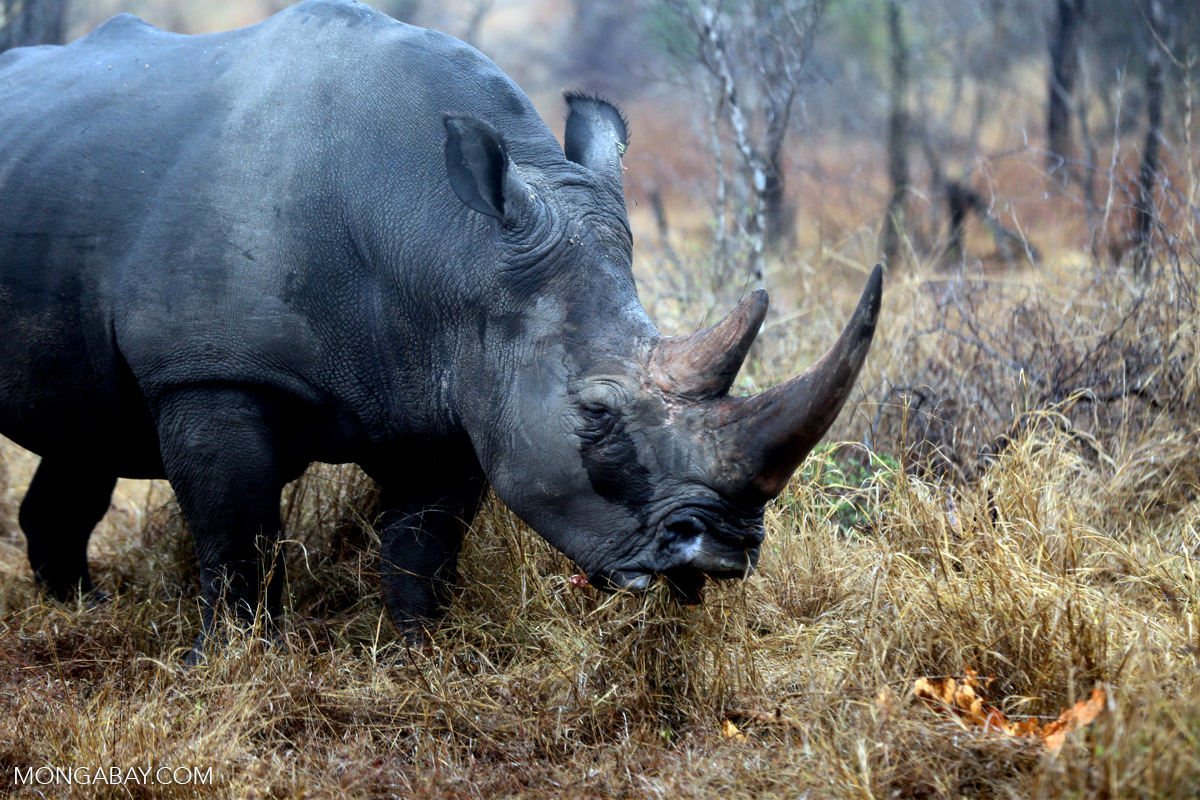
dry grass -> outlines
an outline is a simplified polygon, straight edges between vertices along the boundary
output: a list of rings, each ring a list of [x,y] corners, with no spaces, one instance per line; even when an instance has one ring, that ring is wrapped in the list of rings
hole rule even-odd
[[[570,584],[571,565],[492,501],[467,540],[460,593],[429,652],[407,652],[385,618],[374,575],[372,487],[352,468],[321,467],[287,492],[289,612],[281,641],[268,645],[247,636],[201,667],[184,669],[180,657],[198,629],[197,582],[186,532],[164,488],[123,482],[92,547],[93,569],[115,601],[95,611],[44,602],[33,589],[15,513],[33,458],[5,445],[0,544],[0,796],[35,797],[820,797],[1194,797],[1200,795],[1200,435],[1196,313],[1184,288],[1197,276],[1194,263],[1140,286],[1114,270],[1087,277],[1062,257],[1038,272],[958,279],[919,270],[889,279],[881,329],[857,398],[833,433],[851,446],[822,450],[769,512],[761,571],[743,584],[718,587],[700,608],[675,607],[664,592],[608,598]],[[885,710],[874,699],[885,685],[902,698],[917,677],[960,674],[968,665],[996,678],[990,696],[1010,717],[1054,715],[1099,684],[1109,688],[1109,709],[1055,755],[1028,741],[981,733],[912,703]],[[808,302],[802,315],[776,311],[745,384],[764,384],[797,369],[831,341],[854,299],[835,271],[824,266],[794,274]],[[157,785],[15,787],[14,770],[42,767],[211,767],[215,786]],[[687,296],[685,276],[648,279],[647,303],[675,330],[686,328],[721,298]],[[736,723],[745,738],[725,736],[724,721]],[[863,441],[883,458],[865,459]]]

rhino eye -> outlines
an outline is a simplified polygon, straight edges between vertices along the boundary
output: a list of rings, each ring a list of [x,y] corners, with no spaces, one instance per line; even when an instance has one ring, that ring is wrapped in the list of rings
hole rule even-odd
[[[589,420],[598,420],[610,415],[611,413],[607,406],[600,403],[587,403],[582,405],[581,409],[585,418]]]
[[[594,441],[608,434],[614,427],[616,416],[607,405],[599,403],[584,403],[580,408],[581,417],[583,421],[583,425],[579,432],[583,438]]]

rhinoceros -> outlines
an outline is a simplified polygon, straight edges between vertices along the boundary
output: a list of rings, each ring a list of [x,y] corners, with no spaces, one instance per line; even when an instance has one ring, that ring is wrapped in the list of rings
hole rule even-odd
[[[627,124],[616,106],[594,96],[570,92],[562,147],[515,83],[481,53],[447,35],[406,25],[350,0],[307,0],[251,27],[213,35],[176,35],[121,14],[71,45],[16,49],[0,56],[0,432],[42,457],[18,515],[36,582],[59,599],[94,592],[85,547],[119,477],[169,479],[191,529],[202,578],[203,629],[280,609],[280,582],[268,556],[280,530],[280,490],[313,462],[356,463],[381,486],[381,587],[386,606],[402,632],[420,632],[446,608],[462,538],[487,488],[602,588],[641,591],[663,576],[684,600],[699,601],[706,580],[744,576],[755,566],[763,536],[763,510],[835,419],[864,361],[878,316],[882,280],[876,268],[844,333],[820,361],[788,382],[747,398],[728,393],[768,308],[765,291],[752,291],[724,320],[696,334],[663,337],[639,303],[631,268],[632,242],[622,187]]]

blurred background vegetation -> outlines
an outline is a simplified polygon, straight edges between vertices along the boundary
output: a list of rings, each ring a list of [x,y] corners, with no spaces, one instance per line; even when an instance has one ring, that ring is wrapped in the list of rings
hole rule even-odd
[[[558,95],[564,87],[595,90],[624,104],[639,135],[629,158],[629,189],[642,239],[660,258],[675,258],[682,241],[712,246],[714,277],[762,282],[772,253],[819,264],[830,245],[856,260],[871,261],[879,250],[890,264],[929,256],[950,265],[1062,258],[1106,249],[1122,258],[1150,237],[1170,234],[1152,223],[1155,209],[1188,205],[1179,193],[1194,145],[1190,135],[1200,34],[1200,5],[1190,0],[615,0],[379,0],[374,6],[398,19],[443,30],[480,47],[529,93],[552,126],[561,126]],[[0,46],[72,40],[122,10],[177,33],[203,33],[251,24],[291,4],[285,0],[1,0]]]

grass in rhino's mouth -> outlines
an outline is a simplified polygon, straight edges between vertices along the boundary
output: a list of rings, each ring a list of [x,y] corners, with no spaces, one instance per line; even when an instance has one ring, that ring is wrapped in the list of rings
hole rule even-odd
[[[686,605],[694,605],[703,602],[705,586],[708,579],[704,574],[693,570],[673,570],[664,574],[665,581],[673,597],[679,602]]]

